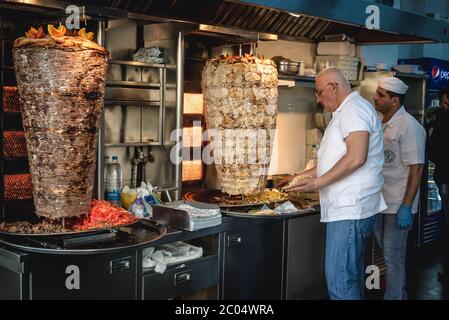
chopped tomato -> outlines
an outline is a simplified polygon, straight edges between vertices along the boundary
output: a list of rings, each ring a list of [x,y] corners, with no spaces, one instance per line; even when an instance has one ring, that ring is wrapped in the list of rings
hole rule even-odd
[[[88,216],[77,218],[70,222],[69,223],[74,230],[86,230],[100,228],[113,227],[113,226],[129,224],[134,222],[138,219],[133,216],[127,210],[113,206],[107,201],[97,200],[93,200],[90,212]]]

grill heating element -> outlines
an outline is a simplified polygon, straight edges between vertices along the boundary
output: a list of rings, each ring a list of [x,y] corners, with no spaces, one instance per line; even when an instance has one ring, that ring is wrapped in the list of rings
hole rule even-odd
[[[31,175],[27,172],[27,168],[19,168],[19,174],[9,172],[5,172],[3,178],[4,191],[3,198],[6,201],[15,201],[32,200],[32,188]],[[20,163],[16,160],[20,158],[27,158],[27,153],[26,142],[24,133],[23,128],[13,128],[18,131],[3,131],[3,158],[9,161]],[[21,111],[19,96],[17,87],[7,86],[3,86],[3,97],[2,101],[4,113],[20,113]]]
[[[21,112],[20,107],[19,94],[17,88],[18,87],[12,87],[7,86],[3,87],[3,100],[4,112],[8,112],[13,113]]]
[[[5,131],[3,134],[4,148],[3,152],[5,158],[14,158],[27,157],[27,153],[25,136],[23,131]]]

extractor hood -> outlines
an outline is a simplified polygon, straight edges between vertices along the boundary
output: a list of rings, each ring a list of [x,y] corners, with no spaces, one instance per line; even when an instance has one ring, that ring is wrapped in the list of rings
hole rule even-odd
[[[87,5],[105,6],[110,8],[123,10],[134,13],[176,19],[180,21],[192,22],[202,24],[234,28],[249,31],[277,35],[281,38],[295,40],[307,40],[315,42],[322,40],[326,34],[344,33],[355,38],[356,43],[416,43],[449,42],[449,23],[418,15],[375,3],[371,1],[356,0],[217,0],[95,0],[83,2]],[[368,16],[366,8],[371,5],[375,5],[379,8],[380,30],[369,30],[365,27]]]
[[[281,39],[318,42],[323,39],[325,35],[343,33],[355,39],[356,43],[363,44],[388,43],[424,43],[449,42],[449,23],[418,15],[375,3],[371,1],[359,0],[219,0],[101,0],[79,1],[74,0],[69,3],[84,5],[88,14],[93,13],[102,14],[109,17],[125,17],[148,21],[162,19],[169,21],[185,22],[229,28],[237,30],[277,35]],[[366,21],[370,13],[366,13],[368,7],[374,5],[379,9],[379,30],[369,30],[366,26]],[[18,0],[0,1],[0,2],[39,5],[43,6],[60,2],[49,0],[42,1],[36,0],[30,1]]]

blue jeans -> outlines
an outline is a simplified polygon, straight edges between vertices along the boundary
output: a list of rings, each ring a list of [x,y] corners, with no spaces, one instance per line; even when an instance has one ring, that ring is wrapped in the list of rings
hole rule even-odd
[[[374,226],[374,232],[379,246],[383,252],[386,266],[386,291],[384,296],[384,300],[407,300],[407,294],[405,289],[406,285],[406,262],[407,240],[409,229],[403,230],[399,229],[396,224],[397,214],[377,214]]]
[[[360,220],[347,220],[327,223],[325,269],[329,298],[333,300],[360,300],[365,298],[365,268],[364,257],[366,239],[372,234],[375,216]]]

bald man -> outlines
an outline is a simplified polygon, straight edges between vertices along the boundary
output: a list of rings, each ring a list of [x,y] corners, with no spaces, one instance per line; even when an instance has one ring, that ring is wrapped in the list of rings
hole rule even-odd
[[[286,191],[310,192],[320,190],[321,221],[327,224],[325,269],[329,296],[332,299],[356,300],[364,298],[365,288],[365,277],[364,254],[366,238],[372,234],[375,215],[387,208],[382,195],[383,178],[382,171],[384,161],[382,127],[373,106],[356,92],[352,92],[350,84],[339,69],[331,67],[320,73],[316,80],[316,97],[326,110],[333,113],[332,119],[325,132],[318,154],[317,167],[302,173],[311,177],[307,180],[301,179],[300,183]],[[292,180],[293,176],[282,184]]]

